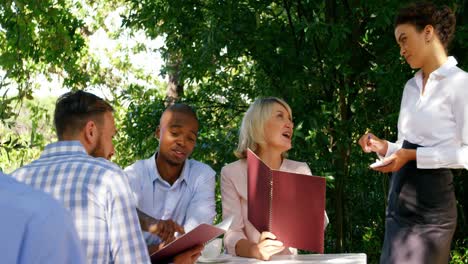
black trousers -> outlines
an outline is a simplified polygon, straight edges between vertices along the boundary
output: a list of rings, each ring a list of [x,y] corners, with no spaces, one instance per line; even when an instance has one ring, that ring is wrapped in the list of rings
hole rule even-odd
[[[456,226],[457,211],[453,183],[453,175],[450,169],[417,169],[415,161],[410,161],[398,171],[391,176],[389,190],[388,205],[386,214],[385,238],[380,260],[380,264],[403,264],[407,263],[416,264],[448,264],[451,242]],[[402,146],[406,149],[415,149],[420,146],[405,141]]]

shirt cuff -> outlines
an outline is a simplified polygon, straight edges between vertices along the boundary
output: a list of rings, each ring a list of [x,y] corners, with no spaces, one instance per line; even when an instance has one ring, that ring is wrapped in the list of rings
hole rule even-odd
[[[378,154],[379,158],[382,158],[390,156],[402,147],[399,144],[387,141],[388,145],[386,154],[384,155],[386,156],[382,156]]]
[[[417,168],[422,169],[430,169],[438,167],[436,166],[437,160],[436,162],[435,158],[431,152],[430,148],[418,147],[416,150],[416,158]]]
[[[418,147],[416,153],[417,168],[424,169],[452,168],[453,169],[466,168],[468,164],[466,160],[466,150],[463,148],[455,148],[429,147]]]

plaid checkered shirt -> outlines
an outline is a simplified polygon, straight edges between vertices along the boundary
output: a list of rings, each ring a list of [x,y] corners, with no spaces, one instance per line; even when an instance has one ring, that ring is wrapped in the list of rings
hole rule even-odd
[[[50,194],[62,203],[72,214],[81,243],[87,256],[88,263],[150,263],[149,257],[137,216],[135,202],[132,196],[127,178],[124,172],[115,164],[102,158],[94,158],[88,155],[86,151],[79,141],[61,141],[47,145],[39,159],[11,173],[18,180]]]

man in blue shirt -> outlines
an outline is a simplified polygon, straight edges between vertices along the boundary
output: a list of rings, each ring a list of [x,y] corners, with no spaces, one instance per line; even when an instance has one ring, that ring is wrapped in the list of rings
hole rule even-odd
[[[139,210],[157,219],[171,219],[183,226],[186,232],[203,223],[211,224],[216,214],[214,194],[215,188],[215,172],[208,165],[189,158],[195,146],[197,138],[199,125],[196,115],[192,108],[184,104],[174,104],[166,109],[162,115],[155,135],[159,142],[158,150],[153,156],[145,160],[139,160],[125,169]],[[149,235],[147,237],[149,243],[157,244],[165,240]]]
[[[48,195],[39,191],[34,190],[30,187],[24,184],[18,182],[0,171],[0,210],[4,216],[0,218],[0,257],[3,263],[15,263],[19,264],[40,263],[59,263],[82,264],[86,263],[81,245],[77,235],[73,221],[68,213],[61,204]]]

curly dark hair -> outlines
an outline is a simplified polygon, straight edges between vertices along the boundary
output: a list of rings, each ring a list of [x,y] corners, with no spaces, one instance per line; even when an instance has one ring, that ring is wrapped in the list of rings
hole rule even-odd
[[[432,25],[439,39],[446,49],[450,43],[454,36],[456,23],[456,16],[448,6],[443,6],[439,7],[429,2],[417,2],[400,9],[395,19],[395,27],[401,24],[413,24],[420,33],[426,25]]]

